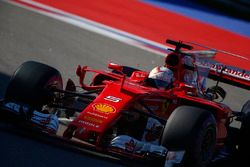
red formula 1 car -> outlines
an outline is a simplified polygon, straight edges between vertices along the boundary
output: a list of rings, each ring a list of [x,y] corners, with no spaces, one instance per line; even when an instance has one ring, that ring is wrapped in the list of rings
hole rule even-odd
[[[166,57],[164,66],[172,71],[174,79],[166,87],[159,89],[158,78],[149,78],[149,72],[125,66],[109,63],[109,71],[103,71],[90,69],[86,66],[78,66],[76,72],[79,79],[80,86],[75,86],[72,80],[68,80],[66,87],[63,90],[61,74],[55,69],[42,63],[31,61],[23,63],[15,72],[9,84],[4,98],[1,102],[2,114],[10,117],[14,115],[27,125],[46,133],[58,135],[58,126],[65,126],[62,137],[69,140],[77,139],[83,141],[83,145],[87,145],[99,151],[147,161],[154,165],[167,166],[179,165],[189,167],[204,167],[208,165],[218,151],[229,143],[231,148],[240,152],[249,149],[250,113],[250,101],[244,105],[241,112],[235,112],[221,102],[226,96],[225,90],[217,84],[206,89],[205,81],[207,77],[219,80],[245,88],[249,90],[250,82],[243,77],[235,76],[239,73],[229,73],[233,70],[239,72],[240,69],[218,65],[213,59],[216,50],[196,50],[192,45],[179,41],[167,40],[167,43],[175,46]],[[242,122],[234,142],[228,142],[230,124],[235,117]],[[92,78],[91,83],[87,84],[83,81],[91,74]],[[249,71],[244,71],[244,75],[250,75]]]

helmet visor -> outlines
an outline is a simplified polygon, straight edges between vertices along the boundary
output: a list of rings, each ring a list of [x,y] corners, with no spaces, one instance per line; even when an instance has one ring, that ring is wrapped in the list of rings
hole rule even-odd
[[[158,79],[154,79],[154,82],[157,88],[161,89],[165,89],[169,87],[170,83],[166,81],[163,81]]]

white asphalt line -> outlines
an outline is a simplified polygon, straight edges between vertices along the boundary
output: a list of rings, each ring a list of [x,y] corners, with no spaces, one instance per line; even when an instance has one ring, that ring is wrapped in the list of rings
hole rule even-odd
[[[22,2],[26,3],[27,5],[20,3],[17,1],[8,0],[4,0],[4,1],[17,6],[36,12],[53,18],[84,29],[116,40],[148,51],[162,56],[166,56],[167,51],[169,48],[174,49],[172,48],[161,44],[141,37],[113,28],[93,21],[61,10],[42,4],[41,3],[30,0],[19,0]]]

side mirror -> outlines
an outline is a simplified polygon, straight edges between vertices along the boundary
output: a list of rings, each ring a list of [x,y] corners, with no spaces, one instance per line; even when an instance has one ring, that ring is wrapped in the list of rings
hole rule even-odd
[[[219,99],[220,103],[221,102],[225,99],[227,93],[226,92],[222,87],[218,86],[213,86],[209,88],[208,88],[206,92],[207,97],[210,97],[211,100],[218,99]]]
[[[123,66],[113,63],[109,63],[108,66],[108,68],[116,71],[122,72]]]

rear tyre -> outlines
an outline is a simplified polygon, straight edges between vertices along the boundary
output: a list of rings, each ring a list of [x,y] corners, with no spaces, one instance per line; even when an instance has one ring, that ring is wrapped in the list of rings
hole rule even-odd
[[[242,121],[240,129],[239,149],[240,155],[241,158],[244,158],[244,160],[247,160],[248,153],[250,148],[250,100],[243,105],[241,112],[242,112],[241,121]]]
[[[8,101],[19,102],[31,105],[33,107],[40,110],[42,106],[51,102],[55,98],[54,93],[49,89],[52,88],[63,89],[62,77],[61,76],[60,72],[54,68],[44,64],[38,62],[32,61],[28,61],[19,66],[19,67],[14,73],[8,86],[5,95],[5,99]]]
[[[188,167],[205,167],[209,164],[214,152],[216,141],[216,122],[214,116],[208,111],[200,108],[189,106],[181,106],[176,108],[169,118],[165,127],[162,138],[161,144],[171,151],[185,150],[186,151],[182,162],[183,166]]]

